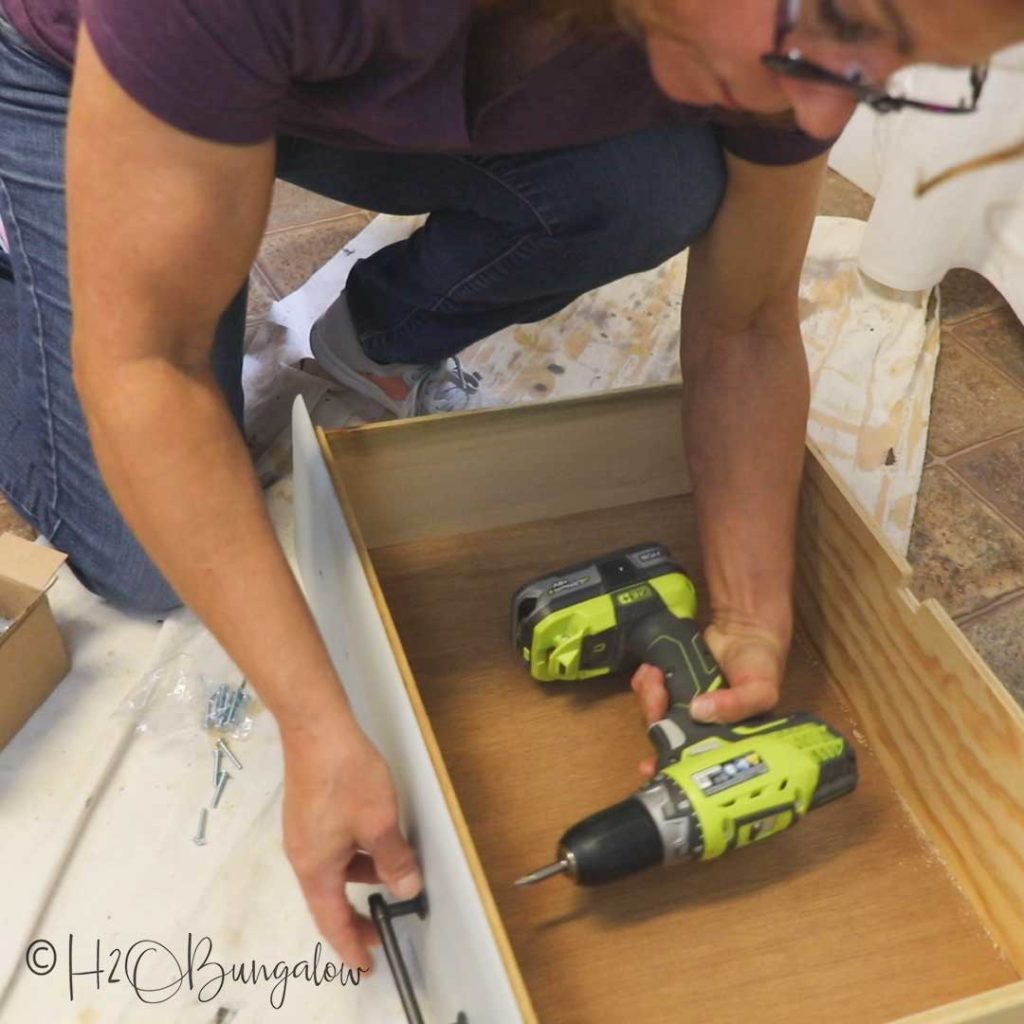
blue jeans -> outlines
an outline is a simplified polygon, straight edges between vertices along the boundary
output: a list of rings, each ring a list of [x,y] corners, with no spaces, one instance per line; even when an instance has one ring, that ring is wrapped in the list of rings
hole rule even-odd
[[[429,362],[451,355],[500,328],[549,316],[592,287],[656,265],[688,246],[713,221],[725,184],[722,155],[708,127],[679,126],[640,132],[592,145],[513,156],[416,155],[344,150],[282,135],[278,140],[278,177],[330,197],[381,212],[431,214],[423,229],[355,265],[345,292],[364,349],[377,362]],[[69,348],[72,313],[68,295],[63,167],[69,76],[29,48],[0,17],[0,214],[13,248],[9,262],[0,253],[0,490],[37,530],[70,556],[70,565],[87,587],[120,605],[160,614],[181,603],[133,536],[111,500],[95,462],[72,376]],[[240,374],[246,299],[244,287],[220,319],[211,356],[217,378],[239,424],[243,412]]]

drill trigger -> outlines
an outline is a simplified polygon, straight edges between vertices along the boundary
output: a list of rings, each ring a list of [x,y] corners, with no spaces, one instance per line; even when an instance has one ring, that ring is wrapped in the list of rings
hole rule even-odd
[[[678,760],[679,753],[686,745],[688,741],[688,736],[675,718],[668,717],[651,724],[648,729],[648,735],[655,748],[657,755],[656,768],[660,770]]]

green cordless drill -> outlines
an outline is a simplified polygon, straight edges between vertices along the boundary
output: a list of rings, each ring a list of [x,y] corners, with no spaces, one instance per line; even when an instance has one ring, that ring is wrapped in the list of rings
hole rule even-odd
[[[657,864],[710,859],[785,830],[810,810],[853,790],[858,780],[854,751],[842,735],[813,715],[760,716],[732,726],[697,723],[689,715],[689,704],[698,695],[727,685],[694,619],[697,604],[695,586],[663,545],[648,542],[563,569],[520,588],[513,597],[513,642],[538,681],[583,679],[633,670],[644,662],[662,669],[671,699],[668,715],[648,728],[658,755],[655,777],[628,798],[579,822],[561,837],[556,862],[516,881],[525,886],[565,872],[581,885],[603,884]]]

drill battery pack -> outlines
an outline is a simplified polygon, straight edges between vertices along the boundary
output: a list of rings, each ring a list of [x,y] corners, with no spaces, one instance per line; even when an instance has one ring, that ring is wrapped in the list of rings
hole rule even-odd
[[[693,618],[698,602],[693,582],[664,546],[650,541],[553,572],[520,588],[512,599],[512,641],[534,678],[540,681],[584,679],[623,671],[631,660],[626,641],[632,625],[650,615],[653,604],[679,618]],[[698,652],[705,661],[709,655]]]

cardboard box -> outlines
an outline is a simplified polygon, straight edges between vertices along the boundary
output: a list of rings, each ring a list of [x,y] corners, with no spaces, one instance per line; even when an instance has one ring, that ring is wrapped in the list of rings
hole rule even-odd
[[[56,625],[46,592],[66,557],[63,553],[25,540],[12,533],[5,533],[0,538],[0,616],[11,622],[0,634],[0,749],[7,744],[67,673],[70,667],[68,652]]]

